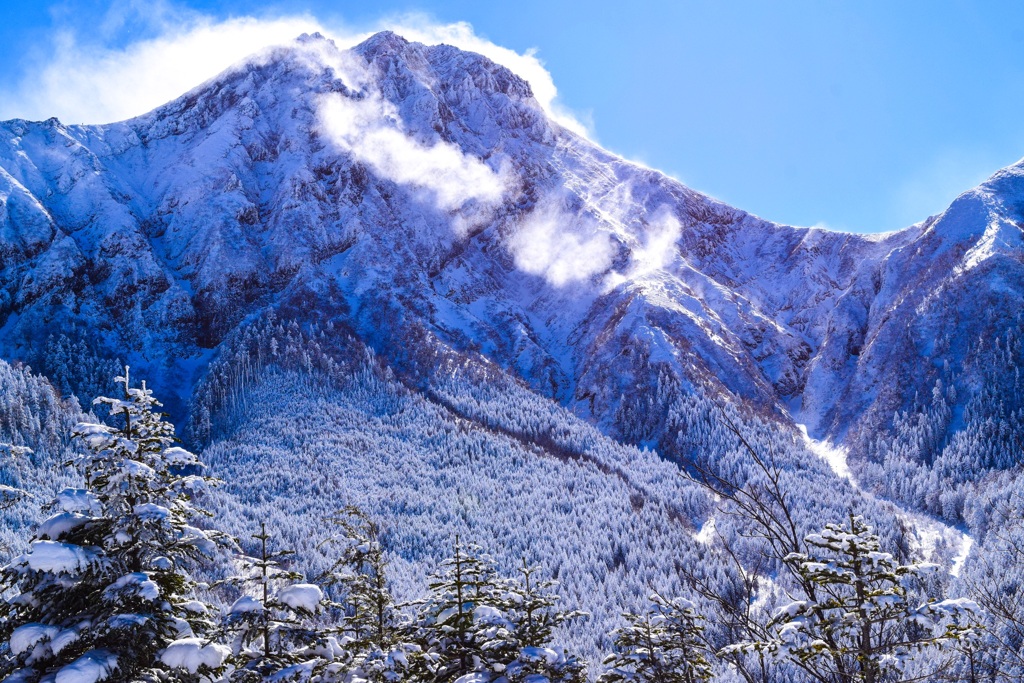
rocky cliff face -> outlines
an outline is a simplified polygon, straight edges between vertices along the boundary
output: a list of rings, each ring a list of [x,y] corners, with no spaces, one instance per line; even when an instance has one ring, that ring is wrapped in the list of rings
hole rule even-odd
[[[28,360],[43,371],[56,372],[52,339],[86,332],[95,358],[128,358],[184,404],[222,344],[235,331],[266,315],[339,326],[371,347],[414,385],[428,375],[438,349],[495,365],[621,439],[665,445],[664,413],[683,395],[727,396],[783,423],[804,422],[816,436],[861,441],[930,390],[948,363],[957,371],[982,343],[1015,324],[1022,308],[1021,224],[1024,207],[1024,166],[1010,167],[961,197],[943,214],[894,234],[869,236],[775,225],[706,197],[655,171],[624,161],[551,122],[533,97],[528,83],[486,58],[447,46],[423,46],[384,32],[347,51],[316,35],[255,56],[148,115],[111,125],[66,127],[56,120],[0,122],[0,349],[6,358]]]

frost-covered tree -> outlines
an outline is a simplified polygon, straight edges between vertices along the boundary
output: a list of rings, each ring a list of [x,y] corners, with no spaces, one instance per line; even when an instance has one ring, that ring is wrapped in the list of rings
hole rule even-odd
[[[785,561],[812,588],[807,594],[779,609],[771,624],[774,635],[770,640],[740,643],[725,648],[724,654],[732,651],[764,653],[790,661],[815,680],[830,683],[901,681],[904,668],[922,651],[955,646],[974,636],[978,630],[979,607],[970,600],[916,601],[907,586],[938,567],[922,563],[901,565],[890,554],[882,551],[879,539],[861,517],[851,515],[848,527],[829,523],[822,532],[806,536],[809,553],[792,553]]]
[[[412,635],[401,619],[388,584],[386,555],[381,544],[379,527],[366,513],[354,506],[348,506],[331,516],[330,520],[340,528],[342,534],[327,540],[331,545],[342,546],[341,554],[324,576],[325,583],[340,590],[342,617],[338,630],[346,661],[343,667],[351,676],[372,683],[399,680],[410,670],[410,662],[419,660],[419,647],[410,642]]]
[[[4,510],[13,506],[22,500],[26,494],[24,490],[11,486],[0,484],[0,510]],[[32,450],[24,446],[15,446],[10,444],[0,443],[0,458],[7,457],[13,457],[17,458],[33,454]]]
[[[38,527],[28,552],[14,559],[3,570],[4,586],[13,596],[0,605],[3,636],[10,654],[1,664],[7,680],[31,682],[47,680],[99,681],[106,678],[137,681],[166,680],[210,673],[218,668],[224,653],[197,638],[208,625],[205,606],[193,599],[190,568],[215,551],[218,534],[192,526],[202,511],[193,504],[193,495],[207,484],[196,456],[175,445],[174,429],[157,410],[161,406],[145,386],[131,387],[127,368],[116,380],[123,388],[122,398],[98,398],[95,403],[108,405],[115,425],[80,423],[74,433],[84,444],[86,453],[74,462],[84,480],[84,488],[63,490],[48,508],[53,514]],[[162,658],[172,648],[171,664]]]
[[[553,592],[555,582],[537,578],[538,568],[523,563],[518,580],[510,580],[497,575],[492,560],[475,545],[463,545],[457,537],[453,555],[444,561],[430,582],[431,594],[421,605],[417,621],[417,638],[424,652],[410,671],[413,680],[452,681],[471,675],[480,683],[515,683],[546,680],[552,683],[578,683],[587,679],[583,662],[551,642],[554,630],[584,613],[557,610],[558,595]]]
[[[545,679],[553,683],[570,683],[586,680],[585,666],[579,659],[552,643],[555,630],[568,621],[586,616],[584,612],[557,609],[560,598],[555,589],[558,584],[555,580],[540,578],[540,566],[528,564],[524,558],[516,580],[508,582],[506,595],[502,603],[504,621],[498,623],[486,646],[491,658],[503,660],[505,678],[513,682]]]
[[[599,679],[601,683],[695,683],[712,679],[712,669],[703,633],[702,619],[692,602],[681,598],[668,599],[656,593],[651,596],[651,605],[644,614],[623,614],[628,624],[614,631],[615,651],[605,659],[604,664],[608,669]]]
[[[325,583],[339,587],[343,595],[345,612],[343,618],[342,632],[349,637],[350,645],[355,648],[388,647],[397,639],[398,619],[394,601],[387,583],[387,560],[380,542],[380,530],[377,524],[359,508],[347,506],[329,519],[341,529],[341,537],[329,539],[335,545],[341,545],[342,553],[325,575]]]
[[[233,585],[244,593],[233,602],[223,620],[222,633],[232,651],[227,662],[233,670],[230,674],[230,681],[253,683],[273,678],[283,680],[307,680],[327,667],[340,652],[336,642],[328,632],[312,623],[313,618],[326,604],[323,592],[317,585],[303,582],[301,574],[284,569],[282,563],[294,553],[289,550],[272,550],[267,546],[271,537],[262,524],[260,533],[252,536],[258,543],[258,555],[238,557],[239,573],[223,581],[220,585]]]
[[[1020,487],[1020,471],[1002,474],[989,486],[989,490],[974,499],[976,514],[973,526],[975,543],[957,583],[984,610],[985,630],[979,642],[964,648],[964,656],[957,668],[963,681],[1024,680],[1024,589],[1024,507]]]
[[[443,561],[429,583],[430,595],[420,606],[417,628],[417,638],[424,652],[423,663],[426,671],[423,677],[440,683],[454,681],[467,674],[478,673],[489,675],[497,673],[486,646],[493,636],[492,631],[503,624],[504,618],[501,611],[505,590],[504,581],[498,577],[492,560],[476,545],[462,543],[457,536],[452,557]]]
[[[539,577],[540,567],[536,565],[529,565],[524,559],[518,571],[518,580],[510,584],[507,604],[511,617],[515,621],[514,643],[520,647],[537,647],[545,645],[551,641],[554,630],[570,619],[586,616],[584,612],[568,612],[554,609],[560,599],[554,591],[559,582]]]

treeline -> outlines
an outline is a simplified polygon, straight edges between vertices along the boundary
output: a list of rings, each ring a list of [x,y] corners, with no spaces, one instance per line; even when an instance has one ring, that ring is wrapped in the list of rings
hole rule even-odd
[[[959,372],[946,363],[940,370],[930,393],[916,396],[912,409],[894,414],[890,429],[868,435],[854,434],[850,439],[854,448],[866,456],[854,465],[858,479],[908,507],[926,511],[954,523],[971,522],[971,499],[978,494],[978,484],[989,472],[1013,469],[1021,464],[1021,439],[1024,434],[1024,379],[1020,370],[1024,365],[1024,320],[1017,320],[1001,335],[982,339],[973,345]]]
[[[900,565],[920,559],[949,563],[957,549],[929,542],[895,506],[852,489],[785,432],[696,395],[676,395],[668,415],[673,443],[659,443],[657,452],[617,445],[551,402],[541,400],[492,367],[463,358],[440,358],[424,393],[406,392],[382,364],[358,360],[329,382],[309,378],[305,364],[287,360],[281,352],[238,394],[246,409],[235,413],[234,428],[204,451],[237,500],[216,507],[232,532],[243,536],[264,518],[299,551],[305,567],[319,571],[325,560],[310,544],[311,521],[327,515],[331,493],[356,501],[385,523],[387,548],[394,553],[395,590],[406,601],[426,590],[424,570],[446,554],[456,533],[479,541],[499,537],[502,544],[489,546],[503,571],[512,571],[522,554],[559,579],[569,604],[586,608],[594,616],[563,625],[561,641],[591,661],[592,676],[614,641],[605,634],[625,623],[618,615],[624,609],[643,614],[642,597],[654,590],[664,596],[688,595],[706,617],[704,633],[712,650],[753,639],[797,591],[781,556],[764,550],[763,536],[726,500],[717,503],[680,477],[678,466],[661,458],[665,453],[710,469],[749,491],[766,485],[766,477],[722,417],[734,420],[756,452],[773,453],[799,542],[827,520],[845,520],[848,509],[863,517]],[[994,642],[994,614],[988,611],[984,644],[971,651],[976,678],[960,678],[959,659],[923,651],[913,666],[940,659],[951,680],[996,680],[1010,670],[997,661],[1018,658],[1019,639],[1003,638],[1005,647]],[[919,577],[915,600],[925,601],[974,591],[943,571]],[[796,666],[777,661],[752,680],[807,681]],[[272,349],[273,338],[285,339],[284,329],[266,329],[260,346]],[[988,551],[976,545],[962,574],[972,578],[976,556]],[[729,596],[731,611],[699,593]],[[740,674],[727,667],[716,672],[725,681]],[[586,456],[559,463],[562,451]],[[299,339],[278,348],[304,348]],[[693,525],[710,532],[693,537]],[[993,553],[998,564],[1007,556]]]
[[[733,547],[722,550],[737,562],[732,579],[712,583],[695,567],[679,568],[694,593],[692,600],[655,593],[647,610],[625,616],[624,624],[612,634],[613,653],[589,666],[558,643],[563,626],[586,615],[561,608],[554,583],[525,561],[515,576],[502,576],[481,548],[453,538],[450,554],[428,579],[426,596],[398,605],[392,596],[380,530],[368,515],[351,506],[333,516],[332,564],[316,577],[305,577],[290,568],[290,555],[264,527],[252,536],[247,554],[197,506],[212,484],[201,461],[178,445],[150,390],[131,386],[126,367],[121,397],[96,399],[109,410],[111,424],[81,422],[73,430],[85,453],[74,461],[84,485],[60,491],[45,508],[52,514],[38,526],[28,550],[1,569],[8,598],[2,605],[2,674],[15,682],[93,683],[99,681],[421,681],[473,683],[570,683],[596,677],[603,681],[695,682],[715,676],[753,681],[878,682],[937,676],[981,643],[980,609],[971,601],[929,598],[928,576],[937,566],[897,561],[860,516],[807,535],[798,533],[779,469],[750,449],[758,484],[738,485],[709,470],[697,468],[695,480],[724,499],[762,541],[778,570],[760,575],[748,571]],[[756,608],[758,575],[780,584],[787,599],[765,620]],[[195,578],[227,556],[231,566],[218,581],[204,585]],[[732,636],[723,643],[720,630],[724,625]]]

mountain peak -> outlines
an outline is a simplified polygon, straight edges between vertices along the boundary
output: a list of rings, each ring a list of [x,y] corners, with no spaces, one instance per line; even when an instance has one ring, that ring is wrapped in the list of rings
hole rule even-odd
[[[296,38],[295,42],[302,44],[307,44],[326,43],[336,47],[336,43],[331,39],[318,32],[311,33],[304,33]]]
[[[402,50],[411,43],[405,38],[389,30],[385,30],[372,35],[354,48],[355,51],[363,55],[369,59],[371,55],[375,55],[382,52],[387,53],[394,53]]]

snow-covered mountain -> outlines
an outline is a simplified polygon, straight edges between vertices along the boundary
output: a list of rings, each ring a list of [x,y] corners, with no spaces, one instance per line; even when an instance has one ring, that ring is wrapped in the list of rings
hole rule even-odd
[[[655,171],[623,160],[552,121],[521,78],[483,57],[448,46],[424,46],[385,31],[349,51],[316,34],[260,53],[147,116],[99,127],[16,120],[0,123],[0,358],[29,363],[56,387],[22,369],[0,366],[33,408],[76,395],[85,406],[125,360],[164,397],[187,437],[229,483],[217,511],[235,533],[267,516],[315,563],[317,534],[297,525],[354,501],[387,520],[403,520],[391,539],[410,565],[441,554],[447,536],[461,529],[505,539],[498,558],[512,564],[521,553],[546,559],[574,599],[597,616],[575,637],[593,646],[622,607],[653,584],[677,588],[672,566],[696,556],[715,572],[697,530],[713,514],[710,499],[678,478],[676,462],[719,462],[729,473],[743,472],[743,452],[720,420],[725,409],[756,444],[782,454],[811,525],[860,505],[905,552],[913,552],[887,499],[981,529],[968,501],[983,472],[1015,468],[1024,431],[1022,229],[1024,222],[1024,163],[1005,169],[961,197],[944,213],[899,232],[874,236],[777,225],[723,204]],[[28,440],[53,467],[66,442],[36,443],[23,411],[0,409],[0,440]],[[847,456],[859,493],[804,448],[796,424]],[[564,529],[579,529],[566,551]]]
[[[539,391],[632,441],[658,441],[658,424],[638,428],[634,415],[660,406],[659,382],[713,394],[724,391],[788,420],[807,423],[816,436],[840,438],[851,428],[878,428],[932,385],[943,362],[959,365],[977,341],[1000,333],[1021,311],[1021,167],[1011,167],[958,199],[944,214],[895,234],[867,236],[774,225],[690,190],[667,176],[622,160],[553,123],[533,98],[528,83],[483,57],[447,46],[423,46],[383,32],[347,52],[318,35],[260,54],[151,114],[122,123],[86,127],[15,120],[0,124],[0,226],[2,245],[1,339],[5,355],[55,371],[39,352],[49,336],[74,326],[94,332],[99,356],[131,356],[186,399],[211,353],[232,330],[269,307],[286,307],[295,318],[342,321],[401,370],[414,374],[424,337],[460,352],[479,353]]]

